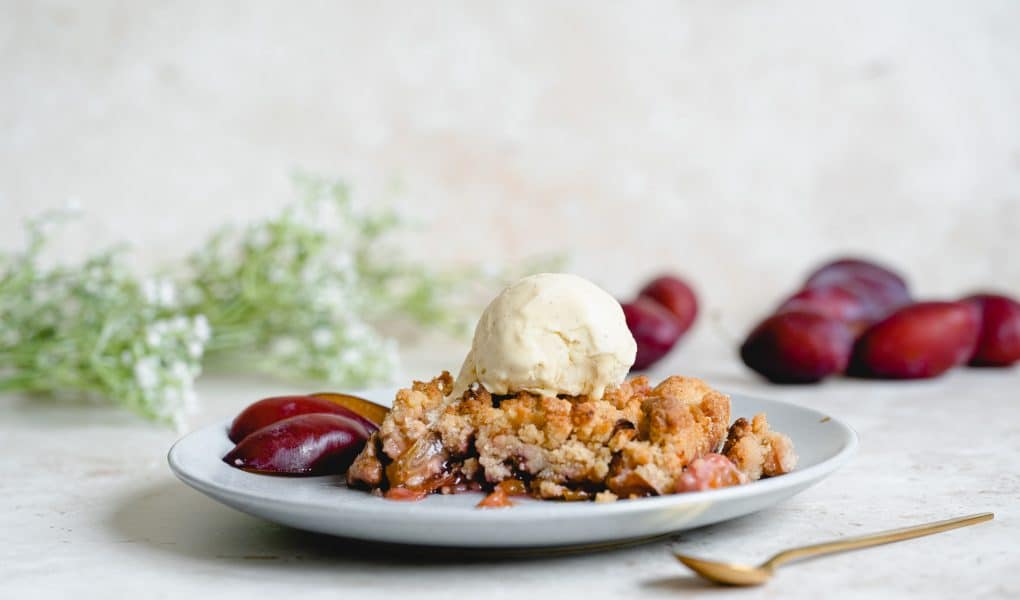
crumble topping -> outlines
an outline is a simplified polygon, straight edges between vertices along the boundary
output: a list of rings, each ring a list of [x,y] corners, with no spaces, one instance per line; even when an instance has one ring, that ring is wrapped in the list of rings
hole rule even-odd
[[[446,372],[429,382],[418,382],[398,392],[391,412],[347,472],[350,485],[382,491],[390,498],[420,498],[427,494],[485,490],[501,495],[483,506],[507,506],[508,489],[547,499],[608,501],[733,485],[790,471],[796,460],[789,437],[770,431],[763,415],[739,420],[729,429],[730,399],[696,378],[672,376],[653,388],[643,375],[607,390],[598,401],[588,396],[543,396],[527,392],[493,396],[482,386],[470,386],[458,398],[447,398],[453,387],[452,377]],[[505,481],[520,481],[522,486],[498,486]]]
[[[780,475],[791,471],[795,466],[797,459],[793,449],[793,443],[785,434],[771,431],[764,414],[758,414],[749,422],[744,418],[737,419],[731,427],[722,452],[728,458],[751,480]]]

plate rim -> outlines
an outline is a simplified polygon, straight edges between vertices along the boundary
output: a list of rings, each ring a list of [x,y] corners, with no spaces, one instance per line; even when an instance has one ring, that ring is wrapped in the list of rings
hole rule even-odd
[[[766,493],[818,481],[845,465],[856,453],[860,445],[858,432],[843,420],[813,408],[779,400],[738,393],[729,396],[760,403],[782,405],[813,414],[836,427],[843,433],[842,447],[832,456],[817,464],[776,477],[760,480],[744,485],[684,494],[674,494],[604,503],[531,500],[517,505],[532,519],[558,519],[577,515],[576,509],[583,506],[585,515],[606,517],[659,509],[699,505],[706,502],[715,503]],[[168,451],[167,460],[171,471],[184,483],[222,503],[220,496],[233,496],[257,503],[268,503],[300,510],[324,507],[319,503],[302,502],[270,496],[247,489],[229,486],[195,474],[181,459],[182,448],[202,437],[211,435],[213,430],[220,430],[225,438],[231,419],[225,419],[188,433],[176,441]],[[521,510],[469,510],[463,506],[438,506],[412,502],[388,502],[377,505],[342,505],[354,518],[359,514],[379,515],[380,511],[389,511],[393,518],[427,513],[429,518],[437,521],[462,520],[468,514],[490,521],[516,521],[524,517]],[[301,478],[308,480],[335,479],[338,475]],[[233,469],[217,456],[216,460],[226,469]],[[271,475],[249,474],[253,477],[276,477]],[[535,510],[543,506],[548,510]]]

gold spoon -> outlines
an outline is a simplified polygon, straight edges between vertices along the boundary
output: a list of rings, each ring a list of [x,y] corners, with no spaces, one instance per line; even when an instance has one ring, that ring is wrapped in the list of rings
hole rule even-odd
[[[772,577],[777,567],[789,561],[870,547],[915,538],[975,524],[993,519],[994,513],[981,513],[962,517],[867,535],[789,549],[778,553],[760,566],[751,566],[739,564],[710,561],[674,553],[678,560],[702,577],[720,584],[739,586],[761,585]]]

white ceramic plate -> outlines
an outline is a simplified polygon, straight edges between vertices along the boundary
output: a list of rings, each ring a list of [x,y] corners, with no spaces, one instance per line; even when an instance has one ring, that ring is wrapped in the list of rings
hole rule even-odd
[[[345,487],[342,476],[294,478],[252,474],[228,466],[220,459],[233,447],[226,434],[229,422],[190,433],[175,444],[168,454],[169,466],[182,481],[218,501],[249,514],[300,529],[353,538],[385,542],[448,547],[511,548],[597,545],[662,535],[743,516],[781,502],[828,476],[852,456],[858,443],[856,434],[849,426],[818,411],[777,401],[732,395],[732,415],[749,417],[765,411],[772,427],[791,436],[800,459],[794,473],[741,486],[709,491],[606,503],[517,500],[512,508],[481,510],[474,507],[483,495],[476,493],[447,496],[433,495],[420,502],[393,502]],[[396,390],[380,390],[362,394],[378,403],[389,405]]]

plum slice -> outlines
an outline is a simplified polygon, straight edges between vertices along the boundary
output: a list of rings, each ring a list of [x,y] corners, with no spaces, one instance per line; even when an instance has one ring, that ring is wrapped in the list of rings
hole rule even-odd
[[[281,396],[262,399],[248,406],[233,421],[228,434],[231,441],[238,443],[254,432],[273,423],[298,415],[320,413],[341,415],[360,422],[373,431],[378,428],[377,423],[354,410],[324,398],[309,396]]]
[[[312,397],[326,400],[351,411],[367,419],[378,426],[381,425],[386,416],[389,412],[389,408],[360,397],[346,394],[330,392],[317,392],[309,395]]]
[[[223,459],[227,464],[245,470],[259,473],[289,475],[314,475],[337,474],[344,472],[361,450],[374,430],[359,420],[337,414],[314,413],[293,416],[268,425],[250,434],[234,447]]]

